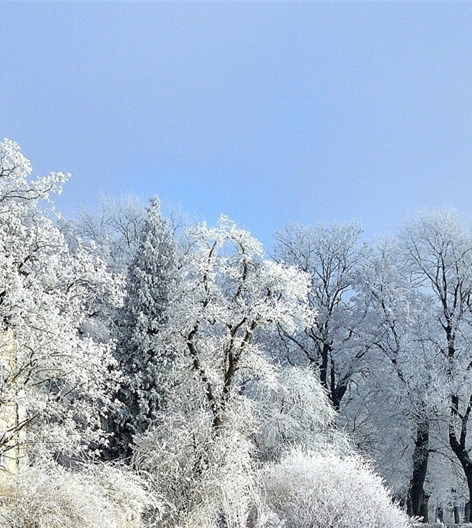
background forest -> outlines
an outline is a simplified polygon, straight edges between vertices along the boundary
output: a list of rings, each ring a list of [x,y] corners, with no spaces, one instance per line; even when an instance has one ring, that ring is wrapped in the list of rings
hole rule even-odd
[[[2,333],[0,393],[2,477],[0,525],[10,528],[109,528],[130,526],[237,527],[402,528],[410,525],[406,514],[428,518],[428,511],[449,510],[469,520],[472,495],[471,433],[468,420],[472,409],[472,230],[452,211],[426,212],[407,223],[396,237],[371,243],[362,241],[362,229],[356,225],[288,225],[276,234],[272,253],[266,257],[259,242],[224,215],[215,226],[188,223],[182,216],[163,217],[157,197],[144,205],[133,199],[104,202],[100,211],[67,222],[54,207],[52,199],[69,177],[61,172],[31,180],[31,165],[15,142],[5,139],[0,146],[0,318]]]

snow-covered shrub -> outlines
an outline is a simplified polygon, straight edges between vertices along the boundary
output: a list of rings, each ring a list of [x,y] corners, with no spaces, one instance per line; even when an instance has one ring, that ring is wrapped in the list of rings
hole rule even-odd
[[[122,468],[103,465],[86,466],[82,471],[72,471],[56,465],[29,467],[2,489],[4,496],[0,506],[0,527],[5,528],[143,528],[142,516],[147,509],[158,509],[157,502],[145,488],[141,478]]]
[[[192,416],[169,415],[160,425],[135,439],[134,463],[142,472],[147,473],[155,491],[164,502],[165,512],[159,526],[163,528],[178,526],[184,528],[217,528],[223,524],[229,528],[239,528],[246,525],[253,509],[258,510],[257,519],[265,515],[261,510],[259,477],[253,457],[254,445],[236,428],[228,427],[216,432],[212,430],[211,417],[207,413],[196,413]]]
[[[353,455],[340,456],[328,448],[317,452],[294,448],[277,463],[267,465],[262,473],[269,505],[285,523],[285,528],[406,528],[411,526],[407,516],[392,502],[388,492],[383,485],[382,480],[362,458]]]
[[[258,450],[258,456],[263,460],[275,460],[289,447],[296,445],[301,445],[310,448],[315,448],[322,443],[328,443],[340,451],[347,452],[352,450],[348,438],[333,425],[336,419],[336,413],[329,401],[326,393],[318,379],[311,369],[306,367],[286,367],[278,370],[275,380],[262,380],[253,388],[257,425],[254,431],[254,437]]]

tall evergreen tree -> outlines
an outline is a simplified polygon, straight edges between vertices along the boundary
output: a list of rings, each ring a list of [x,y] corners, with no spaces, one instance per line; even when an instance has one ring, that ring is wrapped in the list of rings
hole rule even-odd
[[[176,265],[176,248],[173,235],[161,213],[159,199],[153,198],[147,212],[147,217],[142,229],[137,251],[128,271],[127,295],[118,325],[120,334],[118,339],[117,356],[123,375],[123,380],[118,397],[122,404],[119,414],[115,417],[114,436],[112,443],[112,457],[129,455],[133,434],[145,432],[154,419],[156,413],[161,407],[164,396],[159,379],[169,360],[158,346],[156,338],[165,322],[165,314]]]

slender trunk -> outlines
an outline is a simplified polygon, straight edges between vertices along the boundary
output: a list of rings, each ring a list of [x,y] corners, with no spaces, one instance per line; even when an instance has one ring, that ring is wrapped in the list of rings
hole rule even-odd
[[[321,363],[319,369],[320,381],[322,385],[328,392],[330,395],[330,385],[328,381],[328,377],[329,359],[331,351],[331,347],[328,343],[323,343],[321,351]]]
[[[409,513],[413,516],[418,516],[427,517],[427,498],[424,491],[424,485],[426,477],[429,457],[429,423],[428,419],[423,419],[417,422],[417,428],[414,452],[413,453],[413,468],[409,490]]]
[[[472,502],[472,471],[469,470],[469,474],[467,476],[467,482],[469,490],[469,502],[468,500],[469,506]],[[472,511],[470,507],[468,509],[468,514],[465,519],[465,522],[469,523],[472,522]]]
[[[454,522],[455,524],[459,524],[460,522],[460,516],[459,507],[458,505],[454,505],[453,508]]]

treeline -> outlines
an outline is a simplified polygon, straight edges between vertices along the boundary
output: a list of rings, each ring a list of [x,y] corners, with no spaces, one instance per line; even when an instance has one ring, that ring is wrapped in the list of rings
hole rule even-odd
[[[400,528],[410,525],[407,516],[391,500],[378,474],[383,478],[397,500],[410,515],[427,517],[428,505],[446,508],[471,502],[472,472],[468,418],[472,409],[472,298],[472,233],[452,211],[422,214],[405,226],[398,236],[376,243],[361,242],[362,231],[357,225],[289,226],[276,234],[271,257],[265,257],[260,243],[225,216],[213,227],[162,215],[157,198],[145,206],[132,199],[106,202],[98,213],[84,213],[71,222],[63,220],[50,201],[68,179],[62,172],[31,180],[31,165],[14,142],[5,139],[0,146],[0,320],[2,328],[0,395],[0,449],[4,467],[0,521],[4,527],[110,528],[127,526],[186,527],[273,527]],[[12,463],[20,468],[7,478]]]

